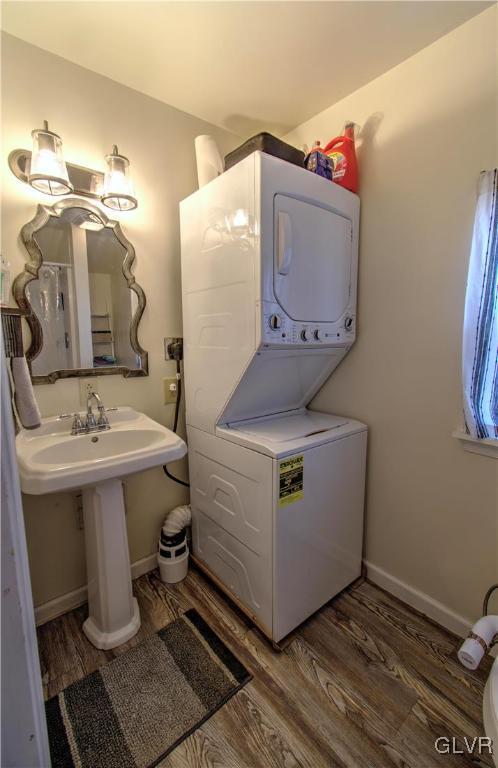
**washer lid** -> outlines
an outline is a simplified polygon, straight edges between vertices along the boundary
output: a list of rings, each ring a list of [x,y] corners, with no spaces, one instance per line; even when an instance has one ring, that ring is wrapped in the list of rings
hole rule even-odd
[[[217,428],[217,434],[223,437],[273,457],[282,457],[326,443],[366,429],[365,425],[349,419],[319,412],[302,409],[301,410],[234,423],[226,426]]]

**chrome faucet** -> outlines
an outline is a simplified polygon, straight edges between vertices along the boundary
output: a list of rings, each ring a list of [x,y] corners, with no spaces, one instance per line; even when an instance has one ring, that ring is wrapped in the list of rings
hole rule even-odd
[[[110,426],[105,407],[98,393],[92,390],[88,392],[87,401],[86,430],[87,432],[96,431],[101,431],[110,429]],[[96,401],[99,413],[97,420],[92,410],[92,402],[93,398]]]
[[[115,407],[106,409],[97,392],[89,391],[87,399],[87,408],[86,417],[81,417],[79,413],[64,413],[59,415],[58,419],[61,420],[72,418],[71,435],[78,435],[92,433],[90,432],[105,431],[111,429],[106,410],[113,411],[118,409]],[[94,398],[97,403],[99,414],[97,418],[92,410],[92,401]]]

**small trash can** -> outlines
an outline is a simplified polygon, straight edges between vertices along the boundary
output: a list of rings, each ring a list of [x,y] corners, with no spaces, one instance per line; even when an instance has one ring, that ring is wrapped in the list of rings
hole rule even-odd
[[[185,527],[179,533],[171,535],[166,535],[163,530],[161,532],[158,551],[158,563],[160,572],[161,580],[166,583],[176,583],[182,580],[186,577],[188,570],[188,566],[189,550],[187,540],[187,532]]]

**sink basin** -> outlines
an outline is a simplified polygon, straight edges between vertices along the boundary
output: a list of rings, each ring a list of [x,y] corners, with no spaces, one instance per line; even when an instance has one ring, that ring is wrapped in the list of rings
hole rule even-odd
[[[40,428],[32,431],[22,429],[16,439],[16,445],[22,489],[24,493],[35,495],[67,490],[73,490],[114,478],[122,478],[128,475],[182,458],[186,453],[186,446],[183,440],[170,430],[128,407],[123,407],[107,413],[111,427],[109,431],[74,436],[70,435],[71,419],[60,420],[56,417],[44,419]]]
[[[15,439],[22,491],[35,495],[60,491],[82,489],[83,513],[85,533],[89,615],[83,625],[83,632],[96,648],[108,650],[122,644],[134,636],[140,627],[140,615],[137,600],[133,597],[122,481],[125,476],[180,459],[187,453],[187,447],[183,440],[170,430],[130,408],[124,407],[107,412],[111,430],[74,436],[70,434],[72,420],[54,417],[43,419],[41,427],[33,431],[21,430]]]

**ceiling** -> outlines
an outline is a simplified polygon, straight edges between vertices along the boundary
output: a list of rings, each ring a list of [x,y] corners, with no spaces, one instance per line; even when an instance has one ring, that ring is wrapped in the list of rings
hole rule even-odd
[[[334,2],[138,2],[16,2],[2,2],[2,26],[7,32],[89,69],[231,131],[244,138],[265,129],[280,136],[394,66],[490,6],[492,2],[464,1]]]

